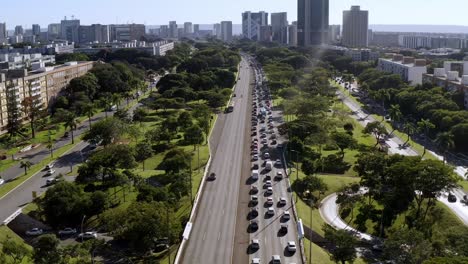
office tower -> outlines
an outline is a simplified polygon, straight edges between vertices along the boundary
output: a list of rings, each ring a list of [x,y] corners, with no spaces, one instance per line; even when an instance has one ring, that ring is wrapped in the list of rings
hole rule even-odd
[[[24,31],[22,26],[21,25],[17,25],[15,28],[15,36],[22,35],[24,35]]]
[[[8,33],[6,27],[6,23],[0,23],[0,42],[1,42],[5,41],[8,37]]]
[[[293,22],[289,27],[288,25],[288,42],[289,46],[297,46],[297,22]]]
[[[352,6],[350,10],[343,11],[343,28],[342,45],[350,47],[368,47],[368,11],[360,10],[360,6]]]
[[[198,34],[200,30],[199,25],[200,24],[195,24],[193,25],[194,33],[197,34]]]
[[[32,27],[32,35],[37,36],[39,36],[41,32],[41,30],[40,25],[36,24],[33,24]]]
[[[114,25],[109,25],[110,35],[110,40],[113,41],[131,41],[136,40],[140,41],[146,34],[146,28],[144,24],[118,24],[120,25],[112,24]]]
[[[92,25],[86,26],[80,26],[79,29],[79,42],[82,43],[88,43],[93,42],[106,43],[110,42],[110,34],[109,25],[93,24]]]
[[[321,45],[326,43],[328,39],[329,15],[329,0],[298,0],[298,45],[300,46]]]
[[[193,34],[193,26],[191,22],[185,22],[184,25],[184,34],[186,35]]]
[[[272,27],[268,25],[262,25],[260,28],[259,42],[260,41],[267,42],[271,42],[272,40]]]
[[[159,37],[164,38],[170,37],[169,36],[169,29],[168,25],[161,25],[160,28],[159,33]]]
[[[254,40],[260,40],[260,30],[261,26],[267,26],[268,24],[268,13],[261,11],[257,13],[253,13],[249,11],[242,13],[242,30],[243,36],[249,39]]]
[[[170,21],[169,24],[169,37],[172,38],[178,38],[178,29],[177,22],[175,21]]]
[[[60,38],[61,38],[68,41],[78,43],[79,41],[79,32],[80,20],[77,19],[67,20],[65,16],[65,19],[61,21],[61,31]]]
[[[222,39],[221,24],[219,23],[217,23],[213,25],[213,36],[214,36],[218,39]]]
[[[288,28],[287,13],[285,12],[281,12],[279,13],[272,13],[271,16],[272,36],[272,40],[283,44],[287,44],[288,40]]]
[[[49,40],[54,40],[60,37],[61,31],[61,24],[57,23],[53,23],[48,25],[47,38]]]
[[[221,28],[221,39],[226,42],[231,42],[232,40],[232,21],[222,21],[220,26]]]
[[[329,39],[330,43],[334,43],[339,42],[339,41],[341,38],[341,33],[340,35],[341,27],[340,25],[330,25],[329,28]]]

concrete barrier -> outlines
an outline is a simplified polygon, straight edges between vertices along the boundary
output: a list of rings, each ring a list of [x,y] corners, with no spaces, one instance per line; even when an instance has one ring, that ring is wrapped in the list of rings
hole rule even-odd
[[[22,213],[22,208],[20,208],[7,218],[4,220],[2,224],[5,225],[7,225],[12,221],[19,215]]]

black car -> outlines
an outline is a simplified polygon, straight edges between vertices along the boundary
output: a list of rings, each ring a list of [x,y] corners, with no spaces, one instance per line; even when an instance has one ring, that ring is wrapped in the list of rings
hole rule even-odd
[[[448,197],[448,201],[451,203],[455,203],[457,200],[456,196],[454,194],[450,193],[449,193]]]
[[[280,233],[284,234],[288,232],[288,225],[286,224],[281,224],[280,231],[279,229]]]
[[[211,172],[209,176],[208,177],[209,182],[210,181],[214,181],[216,178],[216,174],[212,172],[212,174]]]

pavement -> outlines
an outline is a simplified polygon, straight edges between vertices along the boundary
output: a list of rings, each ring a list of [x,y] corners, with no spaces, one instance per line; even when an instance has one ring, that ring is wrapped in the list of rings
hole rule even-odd
[[[8,193],[0,198],[0,221],[2,222],[19,209],[24,206],[33,201],[33,191],[38,196],[45,192],[50,186],[45,185],[46,180],[52,176],[45,176],[46,171],[42,170],[37,173]],[[53,176],[58,176],[61,172],[64,175],[71,171],[72,167],[76,166],[85,161],[91,150],[87,142],[81,141],[68,151],[54,161],[54,170],[56,171]],[[22,156],[23,160],[28,160],[34,164],[42,164],[44,167],[48,164],[42,163],[42,160],[51,156],[49,150],[44,147],[30,151]],[[18,164],[2,172],[2,176],[5,181],[14,181],[14,179],[24,174],[24,170]],[[75,140],[79,140],[78,136],[82,134],[89,129],[89,123],[86,118],[77,128],[74,132]],[[68,138],[59,138],[54,144],[54,150],[71,143],[71,136]],[[96,115],[92,118],[92,123],[101,120],[105,117],[105,113],[103,112]],[[136,104],[129,109],[129,112],[133,112],[140,104]],[[74,177],[65,176],[65,180],[73,181]],[[113,115],[113,112],[108,112],[109,117]],[[126,102],[123,102],[122,107],[127,106]]]
[[[192,230],[180,263],[233,263],[233,261],[247,263],[247,255],[234,255],[234,251],[239,190],[242,175],[248,174],[243,165],[248,139],[249,102],[250,69],[247,62],[243,59],[241,63],[240,77],[235,88],[236,97],[232,97],[235,104],[234,111],[225,115],[224,126],[222,130],[215,154],[212,158],[210,171],[217,174],[216,180],[207,182],[199,202],[199,207],[193,223]]]
[[[338,206],[336,203],[337,194],[333,194],[323,199],[320,209],[320,213],[325,222],[337,228],[351,230],[357,233],[362,238],[368,240],[373,238],[371,235],[360,232],[350,227],[339,217]],[[457,202],[453,203],[448,202],[447,195],[446,193],[437,199],[451,209],[465,225],[468,225],[468,206],[460,202],[465,194],[465,192],[461,189],[454,189],[451,191],[457,198]],[[361,106],[351,99],[345,94],[339,90],[338,94],[342,99],[344,104],[345,104],[355,113],[351,116],[357,120],[363,126],[370,122],[379,121],[381,120],[376,120],[368,113],[364,112],[361,108]],[[398,154],[410,156],[415,156],[419,154],[416,151],[410,147],[403,148],[399,147],[405,142],[397,136],[394,136],[386,140],[389,152],[393,154]],[[456,167],[454,171],[463,178],[465,178],[466,169],[462,167]],[[442,161],[443,157],[432,152],[430,153]]]
[[[250,204],[252,208],[257,208],[258,216],[249,218],[258,221],[258,229],[254,231],[250,230],[250,240],[258,239],[260,247],[257,251],[249,247],[249,242],[243,246],[250,256],[250,261],[254,258],[260,258],[263,264],[271,260],[273,255],[279,255],[281,259],[282,263],[302,263],[297,230],[297,224],[294,217],[292,192],[287,178],[279,179],[274,179],[278,172],[286,175],[285,167],[283,163],[273,166],[271,170],[267,170],[265,166],[265,162],[270,161],[274,164],[277,159],[283,161],[282,155],[283,151],[277,146],[280,144],[284,145],[285,138],[280,138],[276,127],[283,122],[282,113],[278,110],[267,107],[266,101],[271,103],[269,90],[265,88],[263,92],[259,87],[256,91],[257,100],[253,100],[257,105],[257,115],[261,111],[262,105],[268,109],[272,109],[271,114],[266,114],[265,123],[261,123],[260,118],[255,130],[258,135],[252,136],[252,140],[256,138],[258,141],[259,161],[252,161],[252,167],[256,164],[260,173],[258,181],[250,181],[252,186],[256,186],[258,190],[256,194],[250,193],[258,197],[258,204]],[[286,248],[288,241],[294,241],[297,248],[296,252],[289,252]],[[266,181],[271,178],[272,194],[266,193]],[[287,224],[288,228],[287,234],[279,232],[281,224]],[[269,207],[274,208],[274,215],[270,216],[266,214]],[[290,219],[285,219],[282,214],[287,210],[290,214]],[[286,200],[286,205],[280,205],[278,202],[281,197]],[[270,205],[266,203],[268,198],[272,198],[274,204]],[[271,141],[273,135],[277,137],[277,141],[275,144]],[[272,123],[270,128],[268,118],[272,116]],[[262,80],[263,74],[259,73],[257,78]],[[265,135],[262,136],[261,128],[265,129]],[[265,137],[267,144],[265,145],[261,142]],[[270,157],[265,159],[266,152]],[[239,233],[244,230],[238,230]]]

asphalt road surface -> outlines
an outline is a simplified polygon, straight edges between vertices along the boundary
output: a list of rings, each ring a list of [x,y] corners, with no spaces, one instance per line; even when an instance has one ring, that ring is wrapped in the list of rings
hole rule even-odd
[[[235,104],[233,112],[226,114],[224,125],[215,154],[212,158],[210,171],[217,174],[216,180],[207,182],[200,200],[197,215],[194,221],[192,229],[181,263],[233,263],[233,258],[238,259],[245,258],[244,264],[247,262],[247,256],[234,256],[233,252],[237,212],[240,181],[242,174],[250,173],[244,169],[243,162],[245,155],[245,142],[247,141],[250,115],[248,111],[249,97],[249,82],[251,70],[247,62],[243,59],[241,63],[240,77],[235,88],[236,97],[232,97]]]
[[[253,181],[252,185],[257,187],[258,193],[254,194],[253,191],[251,194],[257,196],[258,204],[250,203],[251,208],[256,208],[257,213],[249,217],[258,222],[258,229],[249,229],[251,241],[255,239],[259,240],[259,249],[253,249],[248,243],[244,246],[250,256],[250,261],[254,258],[260,258],[261,263],[269,263],[273,255],[280,256],[282,263],[302,263],[298,240],[297,239],[297,224],[294,218],[292,205],[292,198],[287,179],[283,176],[286,174],[282,160],[282,149],[277,146],[285,141],[280,137],[276,127],[283,122],[281,112],[276,110],[270,111],[271,109],[268,103],[271,103],[270,96],[268,89],[264,89],[256,88],[256,99],[251,99],[257,106],[256,115],[262,111],[262,106],[266,111],[266,115],[263,122],[259,117],[255,132],[258,134],[253,136],[251,140],[258,139],[258,145],[252,141],[253,145],[258,147],[259,156],[258,160],[252,160],[252,167],[256,164],[260,173],[260,177],[257,181]],[[289,252],[286,248],[288,241],[294,241],[298,250],[295,252]],[[267,193],[267,181],[271,181],[272,193]],[[281,224],[286,224],[288,228],[287,232],[280,232]],[[267,215],[268,208],[274,208],[274,215]],[[266,162],[271,162],[273,165],[271,170],[266,168]],[[282,198],[286,199],[286,204],[281,204],[277,202]],[[283,215],[286,211],[290,213],[290,218],[286,219]],[[282,173],[283,178],[274,178],[278,173]],[[267,203],[268,198],[272,199],[272,204]],[[262,79],[263,75],[260,73],[257,78]],[[239,233],[244,230],[238,230]]]

